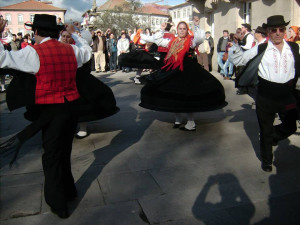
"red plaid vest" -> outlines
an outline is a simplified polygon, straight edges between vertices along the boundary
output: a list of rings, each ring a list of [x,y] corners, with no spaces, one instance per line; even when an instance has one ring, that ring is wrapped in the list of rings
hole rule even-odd
[[[166,39],[166,38],[170,40],[171,40],[176,37],[175,36],[173,33],[164,33],[163,38]],[[157,51],[160,52],[168,52],[168,48],[166,47],[158,46],[158,47]]]
[[[45,42],[38,45],[33,46],[39,56],[40,64],[40,68],[37,74],[35,74],[37,82],[36,84],[35,101],[36,104],[52,104],[63,103],[65,102],[64,97],[69,101],[75,100],[79,98],[79,94],[77,89],[76,82],[77,61],[74,52],[73,48],[69,44],[64,44],[54,39]]]

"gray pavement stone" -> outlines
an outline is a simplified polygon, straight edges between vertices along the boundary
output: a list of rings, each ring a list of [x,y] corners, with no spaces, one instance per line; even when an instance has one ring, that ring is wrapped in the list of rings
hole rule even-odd
[[[24,185],[43,184],[44,180],[44,176],[43,172],[38,172],[34,173],[18,174],[7,175],[1,176],[0,179],[1,187],[24,186],[22,185]]]
[[[11,160],[11,155],[10,157],[6,157],[2,162],[3,163],[0,170],[1,175],[10,175],[15,174],[30,173],[34,172],[32,173],[43,171],[42,164],[41,155],[43,154],[39,153],[35,153],[37,154],[30,154],[20,155],[17,160],[10,169],[9,164]]]
[[[27,225],[71,225],[69,224],[76,225],[118,225],[123,224],[138,225],[142,225],[149,224],[142,220],[140,216],[141,212],[141,208],[136,202],[132,201],[132,202],[121,203],[102,207],[103,206],[82,208],[78,208],[73,212],[69,218],[65,219],[60,219],[55,215],[49,212],[46,212],[42,214],[33,216],[29,216],[15,219],[10,219],[5,221],[1,221],[1,225],[14,225],[18,224]]]
[[[144,196],[155,194],[162,194],[161,190],[155,181],[147,171],[136,172],[119,174],[104,176],[100,176],[98,179],[106,202],[112,204],[110,203],[115,203],[125,201],[129,201],[137,199]]]
[[[26,216],[39,214],[41,210],[41,191],[42,185],[38,184],[34,185],[30,185],[11,187],[1,187],[0,192],[1,192],[0,197],[1,206],[0,211],[0,215],[1,220],[17,217],[21,217]]]

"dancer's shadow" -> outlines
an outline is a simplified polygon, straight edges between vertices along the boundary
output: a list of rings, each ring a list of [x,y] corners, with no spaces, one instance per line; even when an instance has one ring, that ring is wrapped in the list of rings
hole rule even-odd
[[[263,219],[254,225],[293,225],[300,224],[300,216],[299,218],[300,206],[299,202],[300,196],[300,175],[300,148],[294,145],[291,145],[289,140],[287,139],[280,142],[278,147],[274,153],[274,165],[276,168],[276,174],[269,176],[269,182],[271,194],[270,194],[268,202],[270,212],[269,217]]]
[[[255,210],[254,206],[234,175],[229,173],[225,173],[223,174],[219,174],[209,177],[207,181],[196,200],[193,206],[192,210],[194,217],[202,221],[205,225],[212,224],[241,224],[246,225],[250,224],[250,220],[254,214]],[[220,200],[216,203],[211,203],[207,201],[207,197],[208,198],[215,201]],[[212,187],[217,185],[220,196],[215,193],[216,189]],[[208,197],[210,191],[213,193]]]
[[[234,117],[229,120],[229,122],[243,122],[243,127],[245,131],[251,142],[253,148],[258,159],[261,159],[260,155],[259,134],[259,127],[256,115],[256,110],[252,108],[255,107],[251,104],[244,104],[242,105],[243,109],[239,110],[233,112],[228,110],[226,113],[227,116],[232,116]]]
[[[153,120],[152,112],[150,111],[138,113],[136,109],[129,106],[119,112],[114,118],[115,123],[111,123],[111,130],[115,131],[120,129],[120,131],[112,140],[110,144],[101,148],[94,150],[93,153],[94,158],[93,161],[76,182],[76,186],[78,190],[78,197],[77,201],[72,204],[74,210],[82,200],[85,195],[95,179],[100,175],[102,171],[105,167],[107,165],[118,155],[140,140],[144,134],[144,133],[151,124]],[[97,132],[109,132],[109,126],[99,126]],[[84,155],[81,155],[79,161],[83,158],[84,160]]]

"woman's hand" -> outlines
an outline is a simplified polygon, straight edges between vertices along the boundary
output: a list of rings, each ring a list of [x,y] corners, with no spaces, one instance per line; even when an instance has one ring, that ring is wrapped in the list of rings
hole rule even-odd
[[[161,26],[161,30],[163,30],[164,31],[167,26],[167,23],[162,23]]]

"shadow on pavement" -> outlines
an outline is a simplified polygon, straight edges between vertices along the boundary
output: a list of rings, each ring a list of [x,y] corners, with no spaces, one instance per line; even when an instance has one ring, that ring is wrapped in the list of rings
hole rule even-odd
[[[249,225],[251,219],[255,212],[255,207],[251,202],[249,198],[241,186],[237,178],[233,174],[227,173],[219,174],[209,177],[206,183],[197,198],[193,206],[192,210],[194,217],[202,221],[205,225],[212,224],[229,224],[233,225],[238,224]],[[233,217],[236,212],[242,209],[243,212],[237,218]],[[211,202],[212,201],[217,203],[212,203],[207,201],[208,198]],[[212,192],[209,197],[209,192]],[[216,185],[218,189],[214,188]],[[234,222],[238,220],[239,223]]]
[[[269,176],[269,182],[271,193],[268,200],[270,215],[266,218],[255,224],[256,225],[293,225],[300,224],[300,219],[299,215],[300,209],[299,201],[300,197],[300,156],[300,148],[289,143],[291,142],[287,139],[280,142],[278,147],[274,153],[275,160],[274,161],[274,165],[276,168],[276,174]]]

